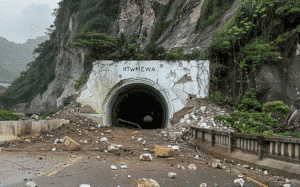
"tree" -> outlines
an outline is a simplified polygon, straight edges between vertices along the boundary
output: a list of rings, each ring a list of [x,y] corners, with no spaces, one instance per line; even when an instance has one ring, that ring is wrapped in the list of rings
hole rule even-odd
[[[102,59],[104,58],[115,51],[122,45],[120,37],[115,37],[107,36],[106,34],[102,33],[80,32],[74,39],[73,45],[79,47],[85,48],[89,50],[90,52],[90,56],[93,58],[98,59]]]

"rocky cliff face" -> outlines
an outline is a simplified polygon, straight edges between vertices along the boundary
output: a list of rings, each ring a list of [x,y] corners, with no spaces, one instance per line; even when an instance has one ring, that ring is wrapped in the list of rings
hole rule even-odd
[[[68,29],[65,33],[61,29],[57,29],[57,41],[60,41],[59,52],[55,60],[56,65],[55,80],[49,84],[46,92],[42,95],[36,96],[33,101],[27,104],[21,104],[16,109],[28,111],[34,111],[38,112],[58,107],[62,104],[63,99],[75,93],[74,84],[74,79],[77,79],[84,74],[83,64],[87,51],[79,50],[72,47],[73,39],[78,31],[79,19],[78,20],[79,11],[72,14],[66,11],[64,21],[68,23]],[[177,6],[183,1],[180,0],[120,0],[120,10],[117,19],[113,20],[106,28],[106,34],[114,36],[118,35],[123,32],[128,37],[134,35],[138,35],[138,41],[143,49],[149,43],[153,33],[154,25],[158,20],[171,21],[176,13]],[[175,19],[161,34],[156,42],[160,47],[164,47],[166,51],[176,48],[182,48],[185,53],[189,53],[194,49],[205,50],[211,42],[213,32],[223,27],[233,16],[238,6],[244,0],[236,0],[230,8],[222,17],[221,22],[218,26],[208,26],[202,33],[195,33],[195,27],[205,0],[186,0]],[[281,66],[264,66],[250,77],[250,82],[256,87],[259,97],[262,102],[277,100],[283,100],[291,107],[299,97],[300,86],[299,63],[299,57],[295,58]],[[164,7],[170,1],[170,7],[167,12],[162,12]],[[163,13],[165,18],[160,18]],[[298,48],[298,54],[300,49]]]

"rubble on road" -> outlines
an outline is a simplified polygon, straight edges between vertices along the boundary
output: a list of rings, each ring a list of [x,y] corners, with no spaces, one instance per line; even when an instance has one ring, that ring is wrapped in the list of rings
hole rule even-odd
[[[154,150],[155,152],[155,156],[166,157],[170,157],[174,155],[174,149],[173,149],[169,147],[164,146],[160,146],[156,145]]]
[[[235,186],[238,187],[243,187],[244,185],[244,180],[241,178],[237,179],[235,179],[234,182]]]
[[[168,175],[169,178],[174,178],[178,175],[177,174],[173,172],[169,172]]]
[[[142,179],[140,179],[137,181],[136,182],[134,185],[134,187],[160,187],[157,181],[156,181],[152,179],[140,178]]]
[[[143,161],[152,161],[153,157],[151,154],[146,153],[141,155],[140,156],[140,160]]]

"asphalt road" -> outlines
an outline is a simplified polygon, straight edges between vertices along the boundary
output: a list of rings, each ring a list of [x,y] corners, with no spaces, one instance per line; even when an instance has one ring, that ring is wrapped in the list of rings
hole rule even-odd
[[[9,153],[1,152],[1,175],[1,182],[0,186],[15,187],[25,187],[29,179],[31,179],[36,182],[38,187],[78,187],[82,184],[88,184],[92,187],[132,187],[137,180],[141,178],[153,179],[157,181],[161,187],[190,187],[199,187],[201,183],[207,183],[207,187],[214,186],[234,186],[233,181],[238,178],[236,174],[227,172],[222,169],[215,169],[208,167],[205,164],[194,162],[198,168],[194,171],[187,168],[190,163],[179,163],[187,169],[178,169],[176,162],[170,160],[170,164],[162,161],[163,158],[155,158],[151,161],[127,160],[123,156],[116,160],[116,158],[108,158],[104,160],[104,158],[97,159],[96,156],[80,155],[73,156],[69,155],[60,155],[58,152],[54,153],[48,153],[42,156],[37,154],[33,155],[26,153]],[[256,187],[260,186],[250,181],[245,181],[245,187]],[[177,173],[177,178],[168,178],[168,172],[173,172]],[[128,165],[127,169],[120,168],[124,163]],[[111,165],[117,166],[116,170],[111,170]],[[12,167],[12,162],[16,163]],[[131,174],[131,178],[127,177]],[[27,177],[27,181],[23,180]],[[7,179],[3,180],[4,176]],[[22,154],[22,160],[20,159]]]

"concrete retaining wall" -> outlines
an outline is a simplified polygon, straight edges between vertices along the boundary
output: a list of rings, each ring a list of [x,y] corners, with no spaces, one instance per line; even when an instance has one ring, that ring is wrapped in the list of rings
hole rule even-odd
[[[28,134],[40,132],[44,130],[50,130],[55,129],[61,126],[61,125],[70,123],[70,121],[69,120],[59,119],[55,119],[53,120],[43,120],[35,121],[31,120],[7,121],[1,121],[0,124],[0,135],[3,136],[8,136],[13,135],[11,136],[16,136],[24,134]]]

